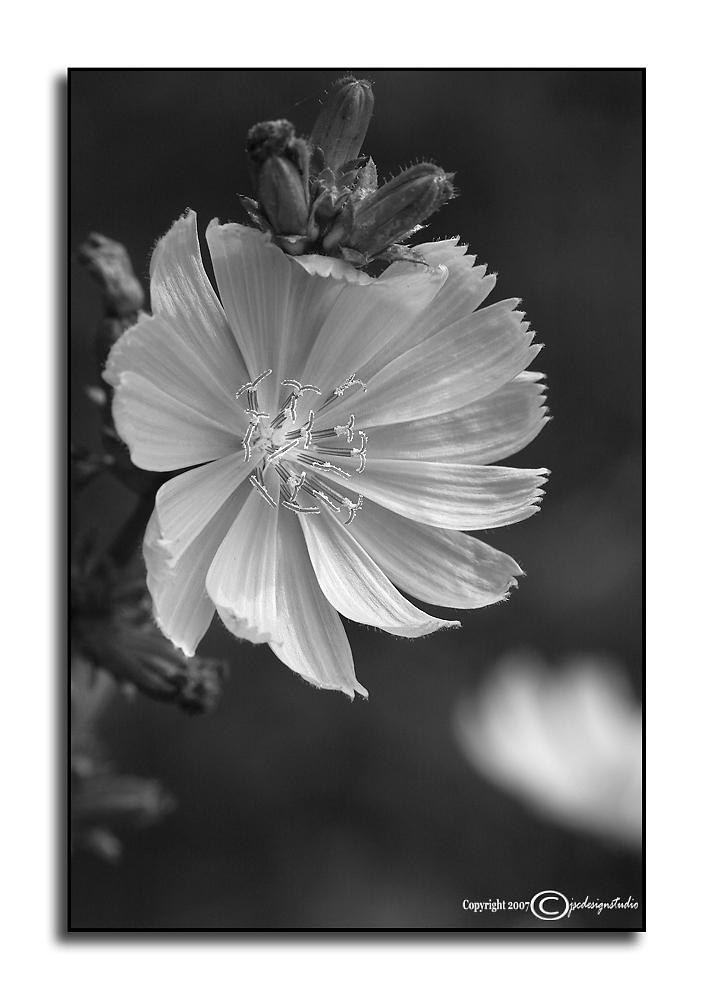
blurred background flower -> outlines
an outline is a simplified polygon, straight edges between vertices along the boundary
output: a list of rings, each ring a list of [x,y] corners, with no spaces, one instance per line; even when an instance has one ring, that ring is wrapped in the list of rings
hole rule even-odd
[[[456,171],[460,197],[443,205],[419,240],[460,235],[499,278],[499,297],[519,296],[546,348],[542,356],[553,420],[517,463],[552,468],[547,502],[536,520],[499,529],[485,539],[509,552],[528,575],[509,601],[465,618],[463,629],[395,646],[392,637],[346,625],[364,686],[379,689],[380,698],[354,705],[298,684],[266,648],[251,649],[249,659],[219,625],[205,636],[205,655],[233,660],[223,696],[214,713],[192,719],[147,698],[112,699],[101,718],[102,740],[126,773],[151,775],[174,793],[181,808],[126,843],[122,867],[103,865],[84,852],[73,860],[71,903],[75,927],[507,927],[505,918],[464,914],[462,899],[523,898],[550,886],[579,897],[641,896],[640,858],[622,845],[547,821],[474,771],[452,738],[453,707],[460,695],[477,687],[490,667],[514,647],[533,648],[552,663],[574,650],[606,650],[625,672],[636,698],[641,690],[641,74],[636,71],[377,71],[349,67],[374,85],[375,107],[363,152],[375,158],[383,178],[398,172],[408,157],[423,156]],[[80,71],[71,77],[71,246],[98,229],[124,243],[146,290],[151,249],[158,234],[190,204],[202,218],[241,219],[236,193],[252,190],[243,137],[255,121],[285,118],[308,135],[335,74],[319,71]],[[91,453],[101,450],[95,406],[83,388],[96,383],[95,334],[101,294],[80,264],[72,264],[72,438]],[[77,498],[78,514],[100,542],[111,543],[135,494],[113,477],[98,475]],[[605,913],[591,924],[613,927]],[[637,927],[640,916],[619,916]]]
[[[464,696],[457,705],[454,722],[455,736],[465,756],[480,773],[507,791],[524,799],[536,811],[566,825],[614,839],[637,848],[640,844],[642,823],[642,716],[621,670],[604,660],[592,657],[572,658],[557,672],[549,671],[537,655],[512,654],[497,664],[490,678],[475,695]]]

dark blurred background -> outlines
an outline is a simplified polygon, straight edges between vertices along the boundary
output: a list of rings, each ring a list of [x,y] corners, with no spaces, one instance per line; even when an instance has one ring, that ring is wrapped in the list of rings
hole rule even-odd
[[[377,107],[365,146],[384,176],[417,159],[429,158],[455,173],[460,195],[434,218],[423,239],[459,235],[500,277],[491,300],[518,295],[545,347],[535,365],[547,373],[552,421],[529,447],[505,464],[553,470],[542,512],[531,520],[481,536],[516,558],[528,574],[507,604],[462,615],[463,629],[411,642],[346,623],[359,678],[370,691],[369,703],[311,689],[263,648],[240,644],[214,623],[201,652],[229,659],[232,671],[222,700],[214,714],[198,719],[140,697],[130,703],[118,698],[104,720],[102,735],[123,771],[160,778],[180,804],[163,824],[128,837],[123,861],[115,867],[82,853],[72,859],[71,924],[76,928],[418,928],[534,926],[538,921],[463,912],[461,899],[524,898],[551,886],[577,898],[641,897],[640,858],[628,850],[553,825],[473,772],[452,738],[453,705],[481,682],[501,654],[527,647],[555,664],[569,653],[595,652],[620,662],[638,695],[641,689],[641,282],[642,74],[638,71],[387,71],[349,68],[373,82]],[[285,116],[307,134],[335,72],[325,71],[76,71],[70,75],[70,244],[73,249],[93,230],[125,243],[140,277],[146,281],[151,247],[188,205],[196,210],[204,227],[213,216],[242,221],[235,193],[252,193],[243,147],[246,130],[256,121]],[[100,423],[83,387],[96,381],[91,343],[102,308],[97,288],[77,264],[71,266],[71,434],[75,443],[98,447]],[[79,516],[104,540],[113,536],[134,497],[108,476],[86,489]],[[640,926],[641,912],[582,916],[582,927]]]

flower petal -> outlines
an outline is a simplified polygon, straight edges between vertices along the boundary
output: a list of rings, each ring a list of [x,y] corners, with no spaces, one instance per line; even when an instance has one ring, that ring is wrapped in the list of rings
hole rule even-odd
[[[208,279],[201,260],[195,212],[189,211],[176,222],[154,250],[150,266],[152,311],[177,331],[204,367],[209,369],[217,384],[230,394],[248,378],[244,361],[234,339],[223,309]]]
[[[340,617],[324,596],[317,581],[297,518],[293,515],[282,513],[280,519],[278,538],[277,610],[281,628],[280,642],[271,642],[271,647],[277,656],[293,670],[318,687],[342,691],[352,699],[355,692],[367,697],[367,690],[356,680],[351,650]]]
[[[458,238],[418,245],[415,249],[421,253],[430,267],[445,266],[448,270],[448,278],[434,299],[401,338],[393,340],[378,356],[365,373],[365,378],[370,378],[390,361],[432,335],[471,313],[483,303],[496,284],[496,274],[486,275],[487,265],[474,266],[475,257],[466,253],[467,247],[457,245]],[[392,277],[405,274],[419,265],[403,262],[396,262],[386,269],[379,280],[385,281]]]
[[[246,486],[239,488],[211,519],[177,560],[172,560],[170,551],[162,541],[157,512],[153,513],[146,530],[143,549],[147,570],[147,583],[153,602],[154,615],[158,626],[164,634],[187,655],[193,655],[200,640],[206,632],[215,612],[215,607],[206,590],[206,575],[217,550],[230,526],[235,520],[248,494]]]
[[[177,326],[171,324],[161,317],[142,315],[136,324],[124,333],[111,349],[102,377],[117,390],[123,373],[131,372],[150,382],[159,390],[222,424],[228,429],[245,428],[248,423],[243,408],[234,398],[235,391],[244,381],[242,364],[234,364],[230,376],[224,368],[219,382],[213,369],[214,358],[209,347],[200,357],[189,345]]]
[[[143,377],[132,372],[125,372],[120,375],[112,406],[112,414],[117,431],[129,447],[133,463],[143,469],[161,471],[178,469],[212,460],[241,450],[241,438],[229,430],[220,422],[165,393]]]
[[[350,528],[352,534],[397,587],[430,604],[456,608],[480,608],[504,600],[522,572],[514,559],[481,541],[459,531],[450,531],[429,527],[389,511],[375,503],[366,503]]]
[[[421,460],[483,465],[502,460],[522,449],[535,438],[549,418],[545,406],[545,388],[539,380],[545,376],[526,371],[488,396],[455,410],[423,419],[363,428],[369,438],[368,453],[370,460],[385,458]]]
[[[276,605],[277,509],[272,507],[253,489],[215,555],[206,579],[207,590],[224,624],[236,636],[257,643],[279,640],[280,634]]]
[[[422,267],[384,281],[380,280],[367,285],[347,282],[321,327],[305,364],[304,377],[327,391],[339,385],[353,373],[360,373],[369,360],[388,344],[410,330],[420,314],[425,310],[448,278],[446,268],[426,269]]]
[[[521,521],[537,513],[543,492],[540,488],[549,473],[548,469],[526,470],[496,466],[474,466],[429,462],[368,459],[365,471],[351,488],[359,491],[366,497],[407,518],[438,527],[455,530],[485,530]],[[327,470],[320,474],[344,487],[344,481]]]
[[[220,225],[213,219],[207,230],[207,239],[223,304],[252,379],[270,368],[273,375],[260,384],[258,394],[262,407],[272,412],[276,409],[281,378],[299,378],[305,358],[326,315],[348,282],[310,273],[272,243],[267,235],[237,224]]]
[[[299,515],[313,567],[322,591],[336,610],[351,620],[374,626],[396,635],[410,637],[423,636],[443,627],[458,626],[460,622],[437,619],[421,611],[405,599],[396,589],[365,550],[333,514],[326,510],[319,515]]]
[[[172,561],[180,558],[189,546],[227,499],[248,476],[255,464],[246,463],[242,454],[232,453],[224,458],[209,463],[174,477],[162,486],[156,495],[156,509],[164,545],[170,550]]]
[[[428,417],[453,410],[491,394],[526,368],[541,348],[530,344],[534,335],[523,321],[524,314],[513,310],[520,300],[510,299],[473,313],[437,333],[391,362],[369,381],[369,392],[360,400],[359,419],[362,425],[391,423]],[[335,404],[330,416],[336,422],[343,422],[355,402],[349,397]]]

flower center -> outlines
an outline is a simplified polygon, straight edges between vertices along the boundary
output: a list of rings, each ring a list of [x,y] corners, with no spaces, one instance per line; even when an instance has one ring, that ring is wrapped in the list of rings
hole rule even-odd
[[[328,476],[348,480],[365,470],[367,436],[355,427],[355,416],[351,413],[347,424],[330,426],[327,411],[334,402],[356,386],[366,391],[367,387],[354,373],[344,382],[332,390],[330,394],[304,417],[305,405],[300,406],[304,416],[298,416],[300,400],[323,395],[319,387],[288,378],[280,383],[287,390],[275,416],[259,408],[257,388],[273,372],[269,368],[236,391],[236,399],[245,396],[249,421],[242,443],[246,463],[259,454],[259,459],[250,482],[268,504],[275,508],[278,504],[295,513],[320,513],[325,506],[336,512],[347,511],[346,526],[352,522],[363,503],[363,496],[347,485],[345,489],[357,499],[335,490]],[[275,499],[266,486],[266,476],[276,476],[279,482],[279,501]]]

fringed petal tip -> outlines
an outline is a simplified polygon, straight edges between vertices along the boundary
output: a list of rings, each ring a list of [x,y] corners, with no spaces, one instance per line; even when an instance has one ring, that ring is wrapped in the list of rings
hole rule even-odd
[[[172,644],[174,648],[178,650],[188,658],[195,657],[198,644],[198,642],[190,643],[176,640],[164,626],[154,604],[153,607],[153,616],[155,625],[166,639]]]
[[[312,677],[293,670],[301,680],[307,684],[311,689],[329,692],[336,692],[346,696],[350,702],[354,702],[355,695],[359,695],[364,701],[369,701],[369,694],[366,688],[355,679],[352,686],[337,684],[331,684],[319,681]]]
[[[152,251],[149,269],[150,278],[152,276],[163,254],[170,237],[175,239],[182,230],[190,230],[197,233],[197,217],[195,211],[187,207],[179,218],[175,220],[166,233],[157,240]]]

